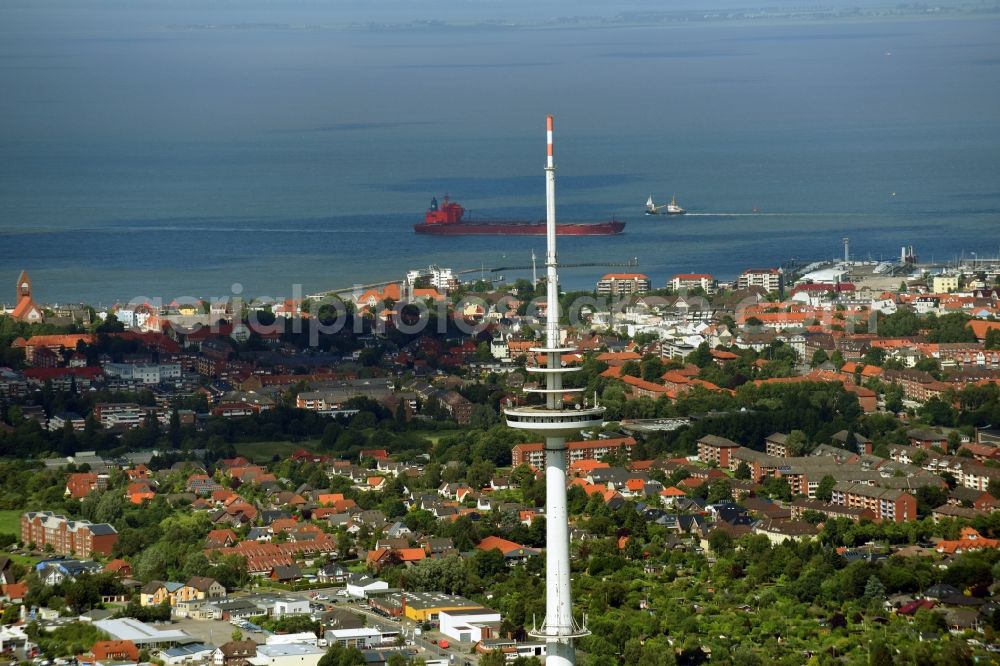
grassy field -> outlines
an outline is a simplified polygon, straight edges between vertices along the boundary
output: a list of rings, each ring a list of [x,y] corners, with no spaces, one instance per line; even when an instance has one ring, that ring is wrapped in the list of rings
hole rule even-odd
[[[16,553],[9,553],[8,555],[13,562],[29,567],[32,567],[39,562],[41,558],[36,556],[23,555]]]
[[[246,457],[254,462],[270,462],[275,455],[284,458],[300,448],[315,450],[318,444],[318,440],[308,440],[300,442],[274,441],[237,444],[235,446],[237,453]]]
[[[19,537],[21,533],[20,519],[23,512],[19,510],[2,510],[0,513],[0,533],[12,533]]]

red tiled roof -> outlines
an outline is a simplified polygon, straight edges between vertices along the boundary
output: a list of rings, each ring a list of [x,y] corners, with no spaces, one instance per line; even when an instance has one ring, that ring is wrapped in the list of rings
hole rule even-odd
[[[635,377],[624,375],[621,379],[627,384],[641,390],[664,394],[670,394],[672,390],[663,385],[658,384]]]
[[[475,547],[480,550],[487,551],[494,549],[498,549],[505,554],[516,550],[525,549],[525,547],[514,542],[495,536],[488,536]]]
[[[33,308],[35,309],[39,309],[30,296],[23,296],[18,303],[11,314],[12,317],[19,320],[25,318]]]
[[[609,363],[616,362],[623,362],[632,360],[636,361],[641,360],[642,356],[635,352],[605,352],[597,356],[596,360]]]
[[[968,322],[968,325],[976,336],[978,340],[985,340],[988,331],[1000,329],[1000,322],[994,322],[978,320],[973,320]]]
[[[119,571],[124,568],[130,569],[131,565],[127,562],[121,559],[114,559],[108,563],[105,567],[105,571],[115,572]]]
[[[20,600],[25,598],[28,591],[28,587],[27,583],[12,583],[0,586],[2,588],[3,594],[12,600]]]
[[[41,346],[52,347],[61,347],[69,349],[75,349],[80,341],[89,344],[95,340],[95,336],[91,334],[64,334],[62,335],[39,335],[33,336],[24,342],[22,346],[29,347],[37,347]]]
[[[405,562],[418,561],[422,560],[426,558],[426,552],[421,548],[399,548],[395,552],[399,553],[401,561]]]
[[[962,529],[960,539],[956,540],[943,540],[938,543],[936,549],[938,553],[954,554],[954,553],[985,549],[995,549],[1000,548],[1000,540],[982,537],[974,528],[967,527]]]
[[[591,459],[583,459],[571,463],[569,469],[570,471],[585,472],[600,468],[607,468],[611,467],[608,463]]]
[[[571,485],[576,485],[582,488],[588,496],[598,493],[603,494],[607,489],[605,485],[601,484],[596,484],[590,483],[584,479],[578,478],[571,481]]]
[[[139,651],[136,645],[131,640],[97,641],[90,650],[96,660],[108,660],[123,656],[130,661],[138,661],[139,657]]]

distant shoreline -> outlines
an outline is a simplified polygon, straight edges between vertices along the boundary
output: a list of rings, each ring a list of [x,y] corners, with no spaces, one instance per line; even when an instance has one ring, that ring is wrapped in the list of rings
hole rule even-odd
[[[947,20],[988,17],[1000,18],[1000,2],[990,6],[963,3],[955,6],[900,7],[896,4],[860,9],[821,9],[783,10],[770,8],[735,10],[687,10],[635,12],[607,17],[591,16],[569,16],[536,21],[492,19],[464,23],[433,19],[388,23],[309,24],[299,25],[284,23],[187,24],[171,24],[167,29],[187,31],[293,31],[297,32],[330,31],[404,32],[438,30],[475,31],[499,30],[516,31],[653,27],[784,26],[877,23],[905,20]]]

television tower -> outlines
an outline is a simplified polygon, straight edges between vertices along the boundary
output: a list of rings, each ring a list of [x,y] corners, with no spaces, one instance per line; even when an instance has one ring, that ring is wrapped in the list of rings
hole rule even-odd
[[[605,408],[597,405],[596,394],[593,406],[588,406],[585,397],[582,403],[571,407],[564,402],[564,394],[583,392],[581,388],[563,388],[561,375],[581,369],[577,367],[563,367],[561,356],[577,349],[562,346],[559,324],[559,293],[557,269],[555,204],[555,171],[553,145],[553,118],[550,114],[547,118],[546,213],[547,250],[545,260],[547,283],[545,346],[532,348],[532,352],[544,354],[547,362],[543,365],[526,367],[527,371],[545,375],[545,388],[524,389],[544,396],[544,405],[508,408],[504,410],[507,426],[531,431],[544,438],[546,490],[546,615],[541,627],[531,629],[530,636],[546,640],[546,666],[574,666],[576,659],[572,639],[588,635],[589,631],[575,622],[572,611],[567,504],[566,496],[567,436],[583,429],[602,426]]]

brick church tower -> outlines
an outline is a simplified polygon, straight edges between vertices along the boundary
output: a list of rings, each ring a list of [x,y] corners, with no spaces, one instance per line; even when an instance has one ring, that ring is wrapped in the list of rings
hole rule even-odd
[[[17,320],[32,323],[40,323],[45,319],[42,311],[33,300],[31,280],[26,271],[22,271],[18,278],[16,289],[16,305],[12,313],[12,317]]]

